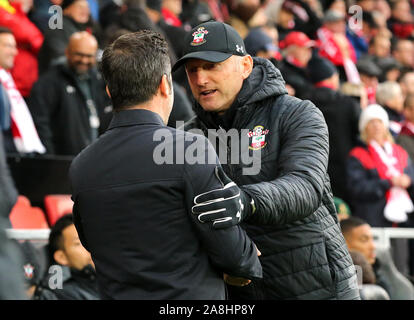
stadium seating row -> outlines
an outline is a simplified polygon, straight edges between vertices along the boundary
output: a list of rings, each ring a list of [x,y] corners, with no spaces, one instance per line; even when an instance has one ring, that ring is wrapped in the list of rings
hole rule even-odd
[[[44,229],[49,228],[63,215],[72,212],[73,202],[70,197],[70,195],[64,194],[53,194],[44,196],[44,210],[39,207],[33,207],[29,199],[25,195],[20,195],[17,202],[10,213],[10,219],[13,229]]]

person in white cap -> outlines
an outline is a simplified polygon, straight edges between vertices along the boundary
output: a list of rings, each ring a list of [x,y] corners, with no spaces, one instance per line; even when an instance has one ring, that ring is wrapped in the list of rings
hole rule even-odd
[[[397,226],[408,221],[408,213],[414,211],[413,203],[411,199],[414,194],[412,182],[414,178],[414,170],[407,152],[400,146],[395,144],[389,130],[389,119],[387,113],[380,105],[371,104],[361,114],[359,122],[359,128],[362,144],[352,149],[347,160],[347,186],[352,214],[365,220],[373,227],[386,227]]]

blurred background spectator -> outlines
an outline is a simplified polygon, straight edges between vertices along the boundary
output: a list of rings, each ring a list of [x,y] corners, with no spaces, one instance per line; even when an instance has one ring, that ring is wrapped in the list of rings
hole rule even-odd
[[[33,299],[36,300],[98,300],[99,297],[94,266],[90,253],[83,247],[80,241],[74,224],[72,215],[68,214],[60,218],[51,229],[48,245],[49,263],[48,271],[36,288]]]
[[[62,21],[62,28],[57,28],[53,29],[47,28],[44,34],[44,41],[39,53],[39,73],[42,74],[52,65],[59,63],[65,55],[65,50],[68,44],[70,36],[74,33],[80,31],[87,31],[95,35],[99,42],[101,33],[101,27],[91,18],[88,0],[63,0],[61,6],[63,14]]]
[[[345,163],[346,158],[351,149],[357,144],[358,134],[358,122],[360,114],[360,105],[353,99],[339,92],[339,75],[337,69],[328,59],[316,57],[309,61],[308,67],[310,78],[313,84],[313,88],[308,95],[308,99],[312,101],[322,112],[328,126],[330,153],[329,151],[328,173],[331,179],[331,183],[333,194],[338,197],[347,201]]]
[[[388,294],[391,300],[414,300],[414,287],[412,283],[398,271],[394,264],[388,249],[377,249],[374,242],[371,226],[363,220],[356,217],[351,217],[348,219],[342,220],[340,224],[342,232],[349,250],[359,252],[373,268],[375,275],[375,283],[384,289]],[[371,275],[371,281],[373,280]]]
[[[48,154],[67,155],[75,155],[92,142],[98,138],[99,134],[104,132],[110,121],[112,108],[110,100],[105,91],[105,85],[100,75],[95,68],[98,45],[95,37],[87,32],[83,31],[71,35],[66,51],[66,62],[52,67],[40,77],[33,89],[29,99],[29,106],[31,111],[41,139],[46,148]]]

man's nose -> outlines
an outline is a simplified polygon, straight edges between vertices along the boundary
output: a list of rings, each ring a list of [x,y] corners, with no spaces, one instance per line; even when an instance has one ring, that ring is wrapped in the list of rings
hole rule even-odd
[[[208,82],[208,77],[206,72],[202,70],[198,70],[195,77],[196,79],[196,84],[199,86],[203,86],[207,84]]]
[[[375,251],[376,250],[376,246],[374,241],[372,239],[369,243],[369,247],[373,250]]]

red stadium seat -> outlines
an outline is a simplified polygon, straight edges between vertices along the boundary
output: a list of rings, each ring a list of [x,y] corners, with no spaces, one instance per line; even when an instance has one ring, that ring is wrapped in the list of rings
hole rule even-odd
[[[62,194],[64,195],[52,194],[50,195],[46,195],[44,199],[44,203],[45,207],[46,215],[50,226],[53,226],[57,220],[65,214],[72,213],[73,203],[70,195]]]
[[[45,229],[49,228],[49,226],[44,213],[43,210],[37,207],[32,207],[28,198],[24,196],[20,195],[17,201],[10,214],[10,219],[13,229]]]

